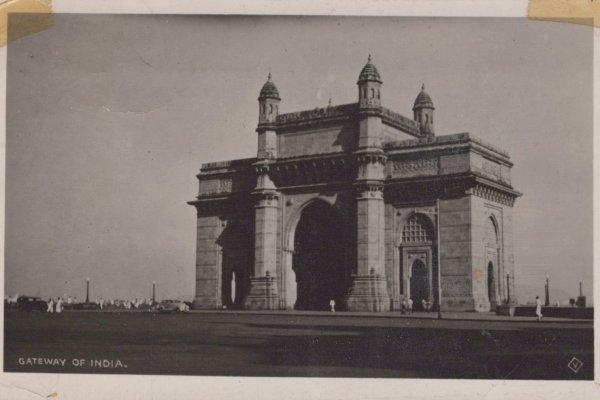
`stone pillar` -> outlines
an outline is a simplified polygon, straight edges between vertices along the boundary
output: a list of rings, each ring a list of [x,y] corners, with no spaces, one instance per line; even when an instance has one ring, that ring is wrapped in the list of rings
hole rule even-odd
[[[210,215],[199,215],[197,222],[197,239],[196,262],[196,293],[194,301],[194,308],[201,309],[220,309],[222,305],[221,300],[222,248],[217,244],[218,239],[222,232],[221,222],[218,216]]]
[[[255,256],[254,275],[250,279],[249,293],[244,302],[244,308],[254,310],[266,310],[279,309],[279,300],[276,277],[277,255],[277,239],[279,194],[269,176],[269,161],[262,161],[255,164],[258,175],[257,186],[254,195],[257,200],[255,207]]]
[[[383,168],[386,158],[382,150],[371,150],[358,155],[356,159],[358,163],[359,177],[354,185],[357,191],[357,267],[347,301],[348,311],[389,311],[390,302],[387,290],[387,285],[385,273],[385,224],[383,190]]]

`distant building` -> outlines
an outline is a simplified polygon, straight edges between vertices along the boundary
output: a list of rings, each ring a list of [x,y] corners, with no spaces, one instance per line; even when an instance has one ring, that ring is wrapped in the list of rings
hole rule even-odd
[[[382,78],[370,58],[358,77],[358,103],[279,114],[281,97],[270,75],[259,94],[258,149],[256,158],[203,164],[199,174],[199,193],[197,199],[189,203],[197,208],[196,308],[208,308],[329,310],[330,300],[334,300],[338,310],[375,311],[399,310],[403,298],[412,298],[416,309],[426,300],[438,305],[438,272],[437,251],[439,239],[441,265],[442,310],[465,310],[488,311],[508,297],[507,283],[514,294],[513,228],[512,207],[519,194],[510,184],[511,162],[507,153],[466,133],[435,136],[434,104],[423,86],[414,103],[412,119],[382,106]],[[439,238],[436,222],[439,198]]]

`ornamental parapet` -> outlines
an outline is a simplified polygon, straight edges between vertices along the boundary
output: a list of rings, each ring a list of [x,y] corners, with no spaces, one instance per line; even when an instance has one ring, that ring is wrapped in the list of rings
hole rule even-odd
[[[281,114],[277,115],[276,123],[280,126],[286,127],[285,126],[298,124],[318,122],[323,120],[345,118],[352,117],[358,110],[358,103],[350,103],[352,104],[347,104],[322,108],[318,108],[296,112]]]
[[[421,131],[420,124],[416,121],[384,107],[378,104],[375,104],[360,108],[358,103],[351,103],[342,105],[319,108],[290,113],[281,114],[277,116],[275,124],[261,124],[257,130],[276,129],[282,129],[325,124],[323,123],[336,122],[352,118],[368,116],[377,116],[382,118],[382,122],[417,138],[427,137]]]
[[[461,133],[439,136],[428,136],[417,139],[410,139],[406,140],[385,142],[382,147],[388,152],[399,153],[407,150],[420,149],[435,146],[440,148],[461,145],[485,152],[489,155],[503,161],[507,165],[512,166],[508,152],[484,141],[469,133]]]
[[[420,128],[420,124],[416,121],[384,107],[381,107],[380,113],[381,111],[382,122],[389,125],[401,130],[402,131],[410,134],[418,138],[425,137],[422,133]]]
[[[255,158],[249,158],[245,159],[241,159],[204,163],[201,165],[200,172],[197,177],[209,175],[228,174],[237,173],[250,171],[253,163],[258,160]]]

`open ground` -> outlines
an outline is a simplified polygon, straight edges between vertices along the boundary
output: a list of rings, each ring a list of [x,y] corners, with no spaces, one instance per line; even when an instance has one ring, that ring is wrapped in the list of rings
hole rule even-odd
[[[593,379],[593,321],[549,319],[539,322],[527,317],[497,317],[491,314],[462,313],[446,314],[442,320],[435,319],[435,314],[416,313],[412,315],[308,312],[192,312],[188,314],[167,315],[150,312],[71,312],[58,314],[5,312],[5,337],[4,370],[10,372],[57,372],[80,373],[311,377],[459,378],[484,379]]]

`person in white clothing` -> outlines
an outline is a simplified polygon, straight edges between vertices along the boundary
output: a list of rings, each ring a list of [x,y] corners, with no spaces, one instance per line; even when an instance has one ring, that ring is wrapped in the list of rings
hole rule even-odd
[[[536,296],[536,310],[537,320],[540,321],[543,317],[541,310],[542,304],[540,299],[539,296]]]
[[[331,311],[331,312],[335,312],[335,300],[333,299],[331,299],[329,303]]]
[[[54,312],[54,303],[52,299],[53,298],[50,298],[47,303],[48,304],[47,311],[47,312],[52,313]]]
[[[62,311],[62,299],[59,297],[56,302],[56,311],[57,313],[61,313]]]

